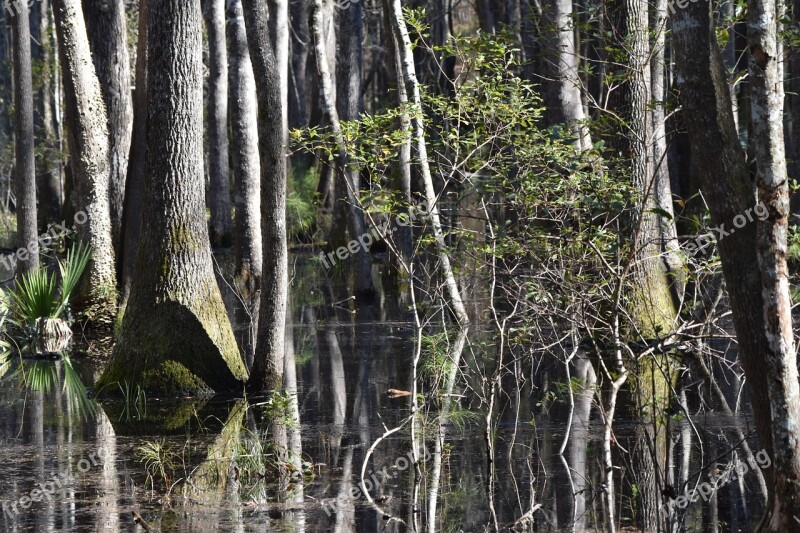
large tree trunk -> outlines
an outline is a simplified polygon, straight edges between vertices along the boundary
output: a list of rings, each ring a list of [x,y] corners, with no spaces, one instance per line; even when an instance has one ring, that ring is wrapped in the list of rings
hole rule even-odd
[[[19,265],[18,272],[25,272],[35,269],[39,265],[37,221],[33,115],[33,103],[29,14],[28,5],[24,2],[20,2],[18,15],[11,17],[13,40],[14,92],[14,110],[15,160],[14,185],[16,196],[17,242],[19,248],[27,251],[16,255]]]
[[[241,0],[227,0],[227,21],[229,64],[229,98],[232,147],[231,158],[235,187],[235,275],[237,285],[242,292],[250,314],[251,330],[243,347],[247,364],[252,367],[258,320],[258,309],[263,259],[263,251],[260,221],[260,165],[258,149],[258,134],[256,88],[248,46]]]
[[[283,116],[280,74],[270,35],[267,8],[261,0],[242,0],[251,60],[258,89],[258,129],[261,175],[261,227],[263,243],[263,271],[256,352],[251,379],[247,387],[257,391],[276,390],[283,386],[285,330],[288,289],[288,254],[285,215],[287,170],[282,128],[275,127],[283,122]]]
[[[79,0],[54,0],[53,6],[56,24],[63,80],[66,122],[76,198],[76,231],[80,240],[93,248],[93,256],[83,280],[76,307],[98,325],[111,326],[116,310],[116,278],[109,201],[109,167],[108,160],[109,140],[105,107],[100,86],[93,65],[81,6]],[[85,217],[85,223],[79,223]]]
[[[208,168],[208,195],[207,202],[211,212],[210,229],[211,244],[215,247],[225,247],[230,245],[232,238],[232,226],[230,192],[228,126],[228,68],[225,35],[225,0],[203,0],[203,14],[205,18],[209,52],[209,66],[207,123]]]
[[[202,121],[201,18],[199,0],[161,0],[148,5],[148,140],[145,193],[142,210],[143,226],[130,299],[124,315],[118,341],[108,367],[100,380],[99,387],[125,383],[138,385],[150,394],[163,395],[204,394],[223,391],[240,391],[247,376],[214,274],[205,214],[203,174]]]
[[[768,391],[768,366],[764,363],[771,358],[764,314],[764,301],[758,264],[755,220],[732,232],[734,217],[748,213],[752,216],[755,200],[754,188],[749,175],[733,117],[730,94],[720,51],[715,38],[715,31],[709,1],[700,1],[678,11],[673,16],[673,41],[684,120],[692,146],[692,162],[697,175],[704,177],[701,187],[710,209],[713,223],[729,234],[717,241],[742,363],[746,375],[752,410],[760,445],[770,456],[774,458],[771,413]],[[777,469],[763,470],[770,491],[770,503],[775,493],[772,479]]]
[[[121,266],[121,309],[124,311],[130,292],[140,235],[142,198],[144,193],[145,159],[147,139],[147,22],[148,0],[139,0],[138,37],[136,56],[134,103],[134,113],[129,163],[127,171],[123,212],[122,239],[122,256],[119,262]]]
[[[116,257],[121,256],[121,229],[123,217],[123,206],[131,137],[131,130],[133,113],[130,89],[130,64],[127,41],[127,29],[125,8],[123,0],[82,0],[94,66],[103,92],[103,99],[107,110],[109,143],[109,197],[112,228],[112,239]]]
[[[758,225],[757,239],[758,261],[761,273],[761,288],[766,339],[766,362],[769,373],[768,386],[772,418],[772,427],[775,493],[768,529],[774,531],[797,530],[800,511],[800,388],[792,325],[792,307],[787,260],[787,236],[789,211],[789,196],[783,132],[783,103],[784,95],[782,69],[779,63],[783,61],[778,35],[778,21],[781,17],[780,0],[751,0],[748,6],[749,76],[751,92],[752,145],[756,155],[758,201],[767,207],[770,215]]]
[[[589,150],[592,144],[588,129],[584,123],[586,119],[583,108],[581,95],[582,83],[579,74],[579,59],[575,44],[573,0],[547,0],[543,8],[545,15],[544,25],[547,29],[545,33],[547,54],[546,63],[548,70],[544,90],[547,106],[547,120],[550,125],[565,124],[575,138],[576,147],[581,150]]]

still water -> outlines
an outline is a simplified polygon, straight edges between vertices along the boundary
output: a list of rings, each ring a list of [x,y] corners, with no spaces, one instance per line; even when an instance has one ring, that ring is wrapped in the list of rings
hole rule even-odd
[[[124,401],[95,400],[89,392],[102,369],[102,361],[68,351],[57,361],[22,360],[15,354],[0,362],[0,530],[48,532],[145,531],[134,521],[140,517],[154,531],[444,531],[485,531],[497,526],[508,531],[603,531],[602,421],[594,398],[576,393],[572,408],[566,398],[562,365],[543,361],[529,370],[500,399],[499,418],[494,429],[494,494],[489,498],[484,386],[471,370],[481,367],[491,336],[489,326],[474,328],[452,382],[433,371],[419,374],[421,413],[415,428],[425,447],[418,449],[419,469],[412,467],[411,423],[388,435],[389,431],[407,421],[411,411],[411,369],[417,341],[416,328],[404,308],[383,296],[373,305],[355,307],[340,283],[323,282],[301,269],[295,271],[287,360],[295,372],[285,402],[237,398],[167,402],[126,389]],[[702,384],[684,389],[692,422],[675,415],[667,440],[669,464],[657,467],[657,477],[678,495],[735,466],[732,449],[745,436],[756,451],[746,417],[724,418],[703,404]],[[749,531],[763,509],[756,470],[770,466],[750,462],[757,468],[720,484],[681,511],[675,529],[690,531]],[[637,507],[634,502],[642,467],[626,455],[619,455],[617,512],[623,530],[636,531]],[[615,424],[615,441],[630,451],[644,432],[642,421],[632,419]],[[571,419],[568,443],[559,455]]]

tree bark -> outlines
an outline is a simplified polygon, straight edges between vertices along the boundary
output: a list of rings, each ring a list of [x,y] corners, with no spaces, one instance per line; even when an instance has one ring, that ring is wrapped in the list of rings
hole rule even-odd
[[[38,267],[39,262],[38,245],[34,143],[33,98],[32,82],[31,43],[28,5],[22,1],[18,7],[18,13],[11,17],[13,41],[14,88],[14,128],[15,150],[14,185],[16,196],[17,246],[21,249],[27,250],[27,253],[17,253],[18,272],[25,273]]]
[[[748,27],[750,98],[753,146],[757,165],[757,196],[759,203],[767,207],[769,214],[757,227],[757,251],[761,277],[761,288],[766,339],[766,362],[770,377],[767,381],[772,417],[772,427],[775,494],[768,528],[772,531],[786,531],[797,529],[796,517],[800,515],[800,389],[791,315],[792,306],[787,260],[787,238],[789,211],[789,194],[783,128],[783,77],[779,63],[783,61],[778,35],[778,22],[781,17],[780,0],[751,0],[748,4]]]
[[[203,14],[206,25],[209,53],[208,107],[207,112],[208,196],[207,202],[211,212],[210,229],[211,244],[215,247],[228,247],[232,240],[232,225],[230,191],[228,125],[228,68],[225,35],[225,0],[203,0]]]
[[[244,295],[251,317],[251,332],[243,348],[247,365],[252,367],[258,320],[258,309],[263,260],[263,252],[260,215],[260,166],[258,144],[256,86],[248,46],[241,0],[227,0],[227,21],[229,68],[229,97],[232,149],[230,153],[235,187],[235,275],[237,284]]]
[[[437,194],[434,187],[428,159],[420,89],[416,76],[411,41],[403,16],[401,0],[385,0],[389,12],[392,30],[398,43],[403,79],[409,99],[414,111],[411,119],[412,137],[416,146],[429,216],[434,235],[434,239],[445,284],[446,292],[453,312],[459,325],[464,329],[468,326],[469,320],[450,261],[449,252],[445,241],[437,203]]]
[[[121,231],[126,180],[131,138],[131,132],[133,113],[130,89],[130,64],[127,40],[127,27],[124,0],[83,0],[84,11],[92,56],[97,76],[102,90],[108,118],[107,124],[109,137],[109,198],[112,228],[112,239],[116,258],[121,256]]]
[[[575,44],[573,0],[548,0],[543,7],[545,14],[544,23],[546,27],[545,34],[547,55],[546,62],[548,69],[544,90],[547,106],[547,120],[550,125],[565,124],[575,138],[575,145],[580,151],[591,149],[592,143],[588,128],[584,123],[586,119],[583,108],[581,92],[583,84],[579,76],[579,58]]]
[[[138,38],[136,56],[134,102],[134,112],[129,162],[127,170],[121,234],[122,246],[122,255],[120,259],[121,283],[121,308],[123,312],[129,298],[141,229],[141,213],[145,176],[145,158],[147,142],[147,24],[148,0],[139,0]]]
[[[691,142],[693,164],[698,175],[704,177],[701,187],[710,209],[713,223],[729,232],[736,216],[753,210],[756,198],[733,117],[731,98],[719,48],[716,42],[710,2],[701,0],[673,14],[673,42],[684,122]],[[771,410],[768,393],[768,369],[764,362],[770,358],[764,313],[764,302],[756,249],[756,223],[750,222],[718,241],[723,273],[727,285],[742,364],[746,375],[752,410],[760,445],[773,458]],[[773,475],[776,469],[763,470],[770,491],[770,503],[774,495]]]
[[[48,223],[60,222],[62,210],[61,132],[57,122],[55,99],[60,97],[55,84],[58,71],[55,59],[56,46],[53,39],[54,29],[49,0],[40,0],[34,3],[31,15],[32,58],[38,65],[40,74],[39,85],[36,95],[34,122],[35,134],[41,147],[37,156],[37,166],[36,182],[38,206],[37,211],[39,230],[46,231]]]
[[[250,55],[258,90],[258,129],[261,175],[261,227],[263,243],[263,271],[256,352],[249,388],[256,391],[276,390],[283,386],[285,330],[288,289],[288,254],[285,215],[287,167],[282,129],[274,126],[282,123],[283,117],[280,74],[269,31],[267,6],[258,0],[242,0]]]
[[[111,326],[116,310],[116,278],[109,201],[109,140],[105,107],[99,82],[94,70],[81,6],[79,0],[54,0],[53,6],[56,24],[63,81],[66,122],[76,198],[76,231],[79,239],[93,248],[93,254],[79,292],[76,307],[99,326]],[[78,216],[82,212],[87,220],[79,224]]]
[[[171,396],[188,394],[201,395],[224,391],[240,391],[247,376],[214,274],[205,214],[203,175],[202,121],[201,16],[199,0],[161,0],[148,5],[148,121],[145,193],[142,210],[143,226],[130,298],[111,360],[99,383],[98,388],[126,383],[138,385],[149,394]]]

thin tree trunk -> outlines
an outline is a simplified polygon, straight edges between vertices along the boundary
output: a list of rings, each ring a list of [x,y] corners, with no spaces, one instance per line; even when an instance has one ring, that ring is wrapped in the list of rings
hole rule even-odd
[[[258,134],[256,88],[248,46],[241,0],[227,0],[227,20],[229,67],[229,97],[232,149],[230,153],[235,187],[235,273],[236,281],[245,298],[251,321],[251,330],[243,347],[246,363],[252,368],[258,320],[258,310],[263,260],[263,251],[260,221],[260,165],[258,147]]]
[[[92,63],[88,39],[81,6],[79,0],[54,0],[53,6],[57,30],[65,99],[65,108],[71,164],[76,195],[76,221],[78,239],[92,247],[93,255],[82,283],[77,308],[99,325],[111,326],[116,310],[116,279],[109,200],[109,140],[105,107],[100,86]],[[82,211],[85,223],[79,223],[78,216]]]
[[[164,395],[204,394],[223,391],[240,391],[247,376],[214,274],[205,214],[203,175],[202,124],[201,16],[199,0],[161,0],[148,6],[148,132],[145,193],[142,209],[143,226],[131,294],[111,361],[97,386],[116,388],[119,383],[137,384],[149,394]]]
[[[385,0],[390,14],[391,25],[398,43],[404,81],[409,98],[414,110],[412,117],[413,137],[417,150],[427,206],[435,243],[450,305],[460,326],[466,327],[469,321],[450,261],[449,252],[445,241],[437,203],[437,195],[434,187],[428,159],[419,83],[416,77],[411,41],[403,16],[401,0]]]
[[[230,191],[228,127],[228,58],[225,39],[225,0],[203,0],[203,11],[208,39],[209,55],[208,105],[207,116],[208,176],[208,197],[207,202],[211,212],[210,229],[212,247],[228,247],[232,240],[232,227]]]
[[[140,0],[139,5],[138,36],[136,56],[133,125],[129,162],[127,171],[123,211],[122,240],[120,264],[121,268],[121,307],[123,311],[129,298],[141,229],[141,210],[144,191],[145,171],[145,157],[147,142],[147,24],[148,0]]]
[[[290,127],[295,128],[306,126],[309,122],[309,110],[307,78],[307,68],[311,39],[309,28],[309,0],[295,0],[290,3],[291,27],[291,69],[289,77],[288,119]]]
[[[60,130],[57,125],[53,100],[61,96],[55,92],[55,79],[58,73],[54,59],[56,49],[53,37],[54,29],[49,0],[40,0],[34,3],[31,19],[32,59],[39,64],[40,85],[37,91],[35,104],[37,111],[34,117],[35,134],[38,138],[41,148],[37,157],[36,189],[37,189],[39,229],[44,231],[49,223],[60,221],[62,206]]]
[[[18,260],[20,273],[25,273],[38,267],[39,262],[36,205],[36,192],[34,140],[33,101],[32,84],[31,41],[28,5],[21,1],[17,15],[11,17],[13,41],[14,88],[14,128],[15,150],[14,185],[16,196],[17,243],[22,252],[15,254]]]
[[[335,102],[323,29],[324,0],[314,0],[312,31],[315,43],[316,61],[320,79],[321,104],[324,112],[329,121],[336,140],[338,154],[337,161],[337,171],[336,204],[334,210],[346,210],[348,232],[351,239],[357,239],[366,233],[362,208],[359,203],[358,190],[358,183],[353,180],[357,171],[350,168],[350,160],[341,130],[339,115]],[[351,255],[354,264],[355,290],[357,298],[373,298],[375,294],[371,272],[372,268],[370,255],[366,249]],[[353,3],[342,16],[354,22],[353,14],[358,6]],[[348,85],[353,83],[353,78],[337,80],[338,85]],[[358,85],[357,94],[360,94],[360,75],[352,74],[358,77]],[[354,94],[343,91],[342,94],[352,99]],[[345,55],[358,51],[351,49]],[[359,65],[350,65],[357,70]],[[347,31],[346,26],[342,31]]]
[[[109,197],[112,228],[112,239],[116,257],[121,256],[121,231],[126,180],[131,138],[131,131],[133,114],[130,90],[130,64],[127,41],[128,37],[125,8],[123,0],[83,0],[84,11],[92,56],[98,79],[102,90],[108,118],[109,150]]]
[[[580,151],[591,149],[592,143],[588,128],[584,123],[586,119],[583,108],[581,95],[582,83],[579,74],[579,59],[575,44],[573,0],[548,0],[543,7],[546,17],[544,23],[547,28],[545,33],[547,56],[546,60],[548,69],[544,93],[547,103],[548,122],[550,125],[565,124],[575,138],[575,145]]]
[[[285,331],[288,290],[288,254],[285,215],[287,170],[286,165],[286,152],[283,142],[283,130],[274,126],[282,123],[283,117],[280,75],[269,31],[267,6],[259,0],[242,0],[251,60],[258,90],[258,130],[261,173],[261,225],[263,244],[263,271],[256,352],[251,379],[247,387],[257,391],[278,390],[283,384]]]
[[[787,238],[789,211],[789,196],[783,130],[783,75],[779,64],[783,61],[778,35],[778,22],[782,16],[781,0],[750,0],[748,8],[748,32],[751,116],[753,137],[751,141],[756,155],[758,201],[767,207],[770,215],[758,225],[757,244],[766,339],[766,362],[770,377],[767,381],[771,408],[775,493],[768,529],[772,531],[786,531],[798,528],[796,520],[800,512],[800,389],[791,315],[792,306],[787,260]]]

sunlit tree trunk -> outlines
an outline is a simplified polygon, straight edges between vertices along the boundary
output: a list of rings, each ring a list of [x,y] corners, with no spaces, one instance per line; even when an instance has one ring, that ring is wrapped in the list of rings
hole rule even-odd
[[[148,6],[148,141],[145,190],[142,211],[143,226],[131,294],[111,360],[98,385],[116,388],[116,383],[136,384],[149,394],[160,395],[206,394],[212,391],[241,391],[247,374],[239,353],[214,274],[206,221],[203,185],[201,23],[199,0],[161,0]]]
[[[211,211],[210,234],[212,246],[228,246],[232,239],[232,226],[230,192],[228,127],[228,61],[225,36],[225,0],[202,0],[203,11],[208,39],[209,55],[209,64],[207,124],[208,178],[208,189],[207,203]]]
[[[112,237],[116,258],[121,255],[121,231],[126,180],[131,138],[133,112],[130,89],[130,64],[127,41],[128,37],[124,0],[83,0],[83,4],[93,61],[103,94],[103,99],[107,110],[109,143],[109,198],[112,228]]]
[[[356,170],[349,168],[351,163],[341,130],[340,118],[334,95],[335,88],[332,83],[323,28],[324,20],[324,0],[315,0],[312,25],[317,65],[320,81],[321,104],[335,137],[338,155],[336,159],[337,169],[336,201],[334,209],[345,213],[347,221],[347,229],[350,239],[357,239],[366,233],[363,212],[359,202],[358,182],[353,180]],[[375,293],[371,273],[371,258],[367,250],[362,250],[350,256],[354,264],[355,294],[360,298],[373,298]],[[359,65],[355,58],[347,58],[355,72],[348,69],[344,72],[354,78],[337,79],[337,87],[341,85],[349,85],[356,82],[360,85]],[[348,100],[353,99],[354,107],[358,106],[360,91],[359,85],[354,94],[344,89],[339,94],[347,96]],[[341,17],[353,17],[358,5],[352,4]],[[345,55],[358,54],[357,42],[349,42],[351,47]],[[345,25],[341,30],[349,33],[357,31],[355,27]]]
[[[76,198],[76,213],[84,213],[87,222],[77,225],[76,231],[80,240],[93,248],[93,255],[83,281],[76,307],[97,325],[111,326],[116,309],[116,279],[109,197],[109,139],[106,114],[100,85],[93,66],[81,5],[78,0],[54,0],[53,5],[56,24],[64,92],[66,122]]]
[[[35,175],[33,101],[31,51],[31,41],[28,5],[24,2],[19,2],[17,15],[11,17],[13,42],[14,92],[14,134],[15,144],[14,187],[16,195],[17,244],[20,249],[27,250],[27,253],[17,253],[18,271],[23,273],[38,267],[39,261],[37,238],[36,182]]]
[[[248,305],[251,321],[251,331],[243,348],[248,366],[252,366],[258,320],[258,309],[263,259],[260,213],[260,165],[258,149],[258,134],[256,88],[248,46],[244,19],[240,0],[227,0],[227,20],[229,67],[229,99],[232,148],[230,153],[235,187],[234,201],[235,209],[235,272],[236,282]]]
[[[248,388],[258,391],[277,390],[283,386],[285,330],[288,289],[288,256],[285,213],[287,169],[286,152],[283,142],[283,131],[281,127],[283,117],[280,73],[269,30],[267,6],[258,0],[242,0],[249,50],[258,92],[258,129],[261,177],[261,227],[263,243],[263,271],[256,351],[251,378]]]
[[[573,0],[546,0],[542,6],[545,16],[543,23],[545,27],[545,48],[547,52],[546,63],[548,70],[545,83],[544,95],[546,99],[547,116],[550,125],[563,124],[569,127],[575,139],[576,147],[581,150],[587,150],[591,148],[592,141],[585,120],[581,94],[582,82],[579,76],[579,58],[575,44]]]
[[[787,260],[787,236],[789,213],[789,195],[783,129],[783,107],[784,93],[781,63],[783,58],[778,40],[778,22],[781,17],[780,0],[750,0],[748,7],[748,30],[750,97],[752,129],[757,168],[757,199],[769,212],[769,216],[758,225],[757,252],[760,271],[766,341],[766,362],[770,377],[767,381],[771,408],[775,493],[768,529],[772,531],[797,530],[800,513],[800,389],[791,315],[792,307]]]

